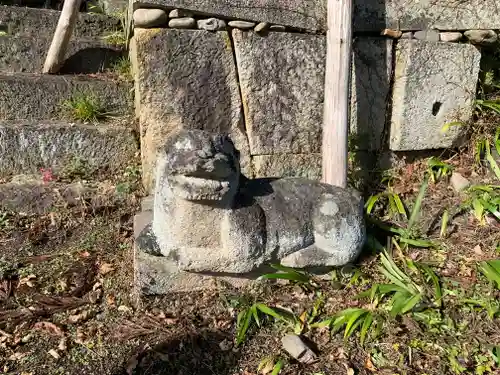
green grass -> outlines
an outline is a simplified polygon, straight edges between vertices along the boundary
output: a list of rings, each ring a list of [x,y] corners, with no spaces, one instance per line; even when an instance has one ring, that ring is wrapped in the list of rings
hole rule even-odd
[[[104,103],[97,94],[89,93],[77,93],[62,103],[62,109],[66,114],[69,117],[76,121],[89,122],[95,122],[105,120],[112,115],[106,109]]]
[[[115,73],[121,78],[128,81],[132,81],[133,80],[131,63],[128,57],[124,56],[116,60],[112,65],[110,70]]]

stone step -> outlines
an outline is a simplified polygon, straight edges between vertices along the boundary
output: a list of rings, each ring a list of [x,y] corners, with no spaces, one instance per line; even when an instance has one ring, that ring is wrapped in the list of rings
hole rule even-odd
[[[68,184],[55,182],[44,183],[43,181],[26,181],[12,182],[0,184],[0,212],[12,212],[30,215],[43,215],[52,212],[57,208],[70,208],[79,207],[94,210],[113,207],[138,204],[138,201],[134,194],[122,193],[111,182],[77,182]]]
[[[52,37],[60,15],[59,11],[47,9],[30,8],[11,6],[0,6],[0,30],[8,35],[13,36],[21,35],[28,36],[33,36],[37,38],[44,37]],[[88,38],[98,39],[112,32],[121,30],[120,18],[96,14],[79,13],[77,24],[72,35],[73,39]]]
[[[99,40],[93,40],[73,39],[70,42],[66,56],[66,60],[59,72],[63,74],[73,74],[77,73],[86,74],[102,72],[113,67],[119,60],[125,56],[124,50],[121,46],[111,45]],[[29,73],[41,72],[52,38],[44,37],[35,38],[24,36],[2,36],[0,39],[0,73],[30,72]]]
[[[97,99],[101,111],[116,116],[131,114],[132,102],[132,85],[126,82],[109,80],[105,75],[89,77],[85,76],[48,75],[21,73],[14,74],[0,74],[0,121],[15,120],[47,120],[67,118],[64,109],[64,102],[80,95],[91,96]]]
[[[40,174],[40,168],[51,169],[54,175],[68,173],[73,169],[82,169],[80,174],[93,175],[104,172],[111,172],[122,170],[132,162],[138,151],[138,145],[132,128],[117,124],[74,124],[62,122],[0,122],[0,178],[20,174]]]

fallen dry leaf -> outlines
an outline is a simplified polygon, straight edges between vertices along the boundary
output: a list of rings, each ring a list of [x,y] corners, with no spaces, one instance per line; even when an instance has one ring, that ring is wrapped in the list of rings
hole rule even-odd
[[[40,330],[45,332],[53,336],[62,336],[65,334],[64,333],[61,328],[60,328],[56,325],[53,323],[46,321],[40,321],[42,322],[38,322],[32,327],[36,330]]]
[[[116,299],[114,295],[112,294],[108,294],[106,298],[106,301],[109,306],[114,306],[116,301]]]
[[[65,351],[67,348],[67,340],[66,338],[62,338],[59,343],[58,348],[58,350],[63,351]]]
[[[90,256],[90,253],[87,251],[85,251],[81,253],[80,254],[81,257],[86,258]]]
[[[60,359],[60,356],[56,350],[52,349],[48,351],[48,355],[49,354],[56,359]]]
[[[113,271],[114,271],[114,269],[111,264],[107,263],[104,263],[100,265],[99,272],[100,274],[105,275]]]
[[[18,283],[18,287],[21,286],[25,284],[29,286],[29,287],[33,287],[33,282],[30,280],[36,279],[36,275],[32,274],[20,279]]]
[[[78,327],[76,333],[76,338],[74,341],[75,343],[80,344],[84,344],[85,338],[85,333],[84,333],[82,328],[80,327]]]
[[[485,254],[483,252],[480,245],[477,245],[473,248],[473,252],[476,254],[481,256]]]
[[[8,360],[15,361],[21,359],[27,355],[29,353],[16,352],[9,356]]]
[[[132,308],[129,307],[125,305],[121,305],[118,307],[118,311],[123,312],[131,313],[133,311]]]
[[[376,372],[377,370],[374,365],[371,359],[371,357],[368,357],[365,363],[365,368],[369,370],[369,371]]]

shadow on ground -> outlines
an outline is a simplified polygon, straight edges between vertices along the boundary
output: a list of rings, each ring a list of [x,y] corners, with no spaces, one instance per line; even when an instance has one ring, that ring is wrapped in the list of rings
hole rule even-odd
[[[239,358],[239,353],[235,353],[231,349],[224,351],[224,342],[230,342],[231,337],[224,333],[211,331],[203,331],[195,334],[186,334],[178,336],[150,347],[144,344],[136,349],[136,353],[132,354],[126,365],[113,375],[204,375],[208,374],[231,375],[238,372],[236,368]]]

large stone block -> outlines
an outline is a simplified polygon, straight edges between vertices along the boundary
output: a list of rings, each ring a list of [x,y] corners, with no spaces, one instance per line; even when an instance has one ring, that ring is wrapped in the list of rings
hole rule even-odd
[[[80,93],[91,94],[100,98],[103,107],[107,112],[119,115],[127,114],[130,110],[130,88],[128,84],[94,78],[79,76],[63,76],[35,74],[8,74],[0,74],[0,121],[5,120],[48,120],[61,117],[63,113],[63,102]]]
[[[326,1],[288,0],[175,0],[132,0],[134,9],[144,7],[149,7],[153,6],[168,9],[179,8],[191,10],[198,13],[219,16],[223,18],[240,19],[259,22],[261,21],[315,31],[326,30]]]
[[[246,33],[236,30],[233,32],[240,84],[251,153],[254,155],[319,153],[321,148],[324,92],[324,70],[326,53],[325,36],[282,33],[272,33],[264,38],[252,33]],[[380,147],[386,116],[386,105],[390,90],[390,82],[392,62],[392,41],[379,38],[364,38],[355,40],[354,46],[351,111],[351,132],[356,134],[358,140],[356,148],[374,150]]]
[[[275,155],[258,155],[252,156],[252,164],[255,177],[302,177],[314,180],[319,180],[321,176],[321,154],[279,154]]]
[[[438,43],[416,40],[400,40],[397,47],[392,106],[392,116],[390,138],[390,149],[396,151],[444,148],[454,146],[461,132],[461,127],[454,126],[445,132],[441,132],[444,125],[453,122],[466,122],[471,118],[479,70],[481,54],[474,46],[466,44]]]
[[[325,51],[325,37],[317,35],[273,33],[264,38],[256,34],[233,30],[233,37],[246,125],[249,141],[251,154],[308,153],[320,152],[323,102]]]
[[[52,38],[40,37],[36,38],[20,36],[2,36],[0,39],[0,72],[7,73],[25,72],[32,73],[41,72]],[[69,74],[73,73],[84,74],[96,73],[101,72],[113,66],[123,55],[122,48],[116,46],[110,45],[98,40],[80,40],[71,40],[66,55],[66,59],[59,72],[63,74]]]
[[[245,135],[239,90],[231,43],[227,32],[218,32],[214,33],[203,31],[164,29],[136,29],[132,47],[132,57],[136,86],[136,112],[139,119],[141,131],[141,147],[143,163],[143,179],[146,189],[150,190],[154,183],[154,170],[157,150],[176,129],[201,129],[216,132],[228,132],[241,153],[243,169],[247,174],[250,163],[247,139]]]
[[[24,173],[39,173],[39,168],[52,168],[55,174],[70,164],[73,159],[77,158],[85,162],[86,167],[90,170],[108,169],[115,171],[125,167],[133,158],[138,149],[132,130],[120,126],[104,125],[73,125],[65,123],[0,123],[0,176]]]
[[[492,29],[500,29],[500,8],[497,0],[418,0],[356,0],[354,11],[354,31],[373,31],[388,28],[407,30],[421,30],[434,28],[440,30]]]
[[[392,52],[393,40],[381,38],[356,38],[353,44],[353,59],[352,63],[350,128],[353,149],[375,151],[380,149],[383,143],[384,131],[386,122],[387,106],[391,93],[392,63]]]
[[[12,36],[16,35],[20,35],[36,37],[45,36],[52,38],[55,29],[60,16],[60,12],[54,10],[30,8],[11,6],[4,6],[0,5],[0,31],[3,31]],[[98,38],[104,36],[106,32],[117,30],[121,28],[120,20],[116,17],[112,17],[101,15],[94,15],[83,13],[79,13],[76,25],[72,35],[73,38]]]

